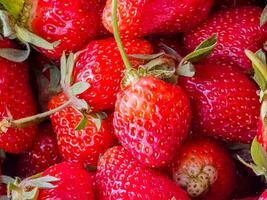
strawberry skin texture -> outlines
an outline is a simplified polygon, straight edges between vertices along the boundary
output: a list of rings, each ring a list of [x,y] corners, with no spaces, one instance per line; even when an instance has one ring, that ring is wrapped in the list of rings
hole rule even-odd
[[[130,200],[134,199],[135,200],[170,200],[174,197],[178,200],[189,200],[189,199],[185,192],[178,186],[167,177],[162,175],[158,172],[151,169],[147,168],[142,165],[131,156],[124,148],[120,146],[116,146],[108,150],[100,160],[98,166],[96,178],[97,192],[97,199],[102,200],[118,200],[116,199]]]
[[[191,180],[197,183],[201,181],[200,177],[202,173],[211,175],[209,179],[208,187],[199,197],[204,200],[226,200],[230,199],[235,187],[236,173],[234,162],[231,157],[231,156],[224,148],[221,144],[211,139],[205,138],[192,138],[184,143],[178,151],[177,157],[174,160],[171,167],[174,180],[181,184],[182,180],[176,180],[176,178],[181,177],[185,177],[185,179]],[[213,168],[216,175],[213,177],[211,177],[214,174],[204,173],[205,167]],[[186,182],[187,188],[191,182]]]
[[[29,81],[29,75],[28,66],[24,63],[15,63],[7,60],[3,58],[0,58],[0,66],[1,64],[0,73],[0,121],[8,117],[7,108],[14,119],[18,119],[36,114],[36,105],[32,93]],[[36,126],[32,126],[27,128],[22,129],[8,128],[8,132],[0,134],[0,148],[9,153],[20,153],[30,148],[33,143],[36,133]],[[17,48],[14,44],[7,40],[0,40],[0,48]]]
[[[85,81],[89,83],[91,87],[82,94],[78,96],[87,102],[95,112],[108,109],[113,109],[115,104],[116,99],[116,95],[120,90],[120,85],[124,72],[125,68],[116,43],[113,38],[107,38],[109,39],[97,40],[92,42],[88,44],[88,45],[77,59],[75,67],[73,76],[74,82],[81,82]],[[127,54],[149,54],[153,53],[153,49],[151,45],[147,41],[140,39],[135,39],[131,40],[124,40],[123,44]],[[131,59],[131,62],[134,68],[135,67],[143,63],[141,60]]]
[[[183,90],[178,86],[173,85],[153,77],[143,77],[135,83],[129,86],[118,94],[114,115],[114,125],[115,133],[121,143],[133,156],[143,164],[150,167],[158,167],[163,166],[170,162],[181,142],[187,137],[191,120],[191,111],[188,98]]]
[[[73,106],[69,106],[64,109],[50,116],[54,130],[57,135],[58,144],[59,150],[64,161],[78,162],[85,165],[89,165],[96,166],[99,156],[116,143],[116,137],[112,134],[113,130],[110,130],[110,128],[106,121],[107,120],[102,120],[102,125],[99,131],[91,117],[88,117],[88,121],[87,126],[83,129],[78,131],[74,129],[80,123],[82,116]],[[66,96],[61,94],[54,97],[49,103],[48,108],[52,109],[61,105],[66,101]]]
[[[180,77],[179,82],[182,87],[186,90],[191,99],[193,114],[193,131],[199,133],[213,137],[222,139],[226,141],[233,142],[250,143],[255,136],[257,131],[257,124],[260,108],[259,98],[257,95],[257,86],[237,68],[227,65],[203,64],[196,66],[196,75],[192,78]]]
[[[28,26],[31,31],[36,34],[40,36],[50,42],[61,41],[61,42],[53,51],[49,51],[41,49],[44,54],[51,59],[58,60],[64,51],[67,52],[75,52],[81,49],[87,43],[95,38],[97,33],[97,0],[31,0],[32,5],[31,15],[28,22]]]
[[[241,68],[247,70],[251,68],[251,63],[244,53],[244,49],[248,49],[254,52],[261,48],[263,43],[267,40],[267,26],[260,28],[260,16],[262,12],[261,8],[249,6],[234,8],[220,11],[216,13],[212,16],[207,19],[203,24],[189,32],[185,34],[185,38],[184,39],[186,48],[191,52],[200,44],[200,42],[206,39],[215,33],[218,33],[218,40],[217,45],[213,52],[209,57],[210,61],[217,64],[227,62],[233,62]]]
[[[165,34],[181,32],[188,30],[202,22],[208,15],[210,9],[213,3],[213,0],[146,0],[142,0],[138,1],[134,0],[122,1],[124,0],[118,0],[118,9],[119,29],[122,36],[132,38],[143,36],[156,33]],[[112,33],[112,3],[111,5],[112,0],[108,0],[104,9],[103,16],[103,23],[106,28]]]
[[[59,152],[55,135],[53,131],[52,126],[50,123],[44,123],[39,126],[39,132],[36,138],[33,146],[30,151],[28,151],[21,155],[20,156],[18,160],[17,167],[18,167],[17,172],[20,178],[21,177],[28,177],[41,172],[45,170],[49,167],[58,163],[62,160],[61,159]]]
[[[61,200],[71,200],[75,199],[84,200],[94,200],[94,193],[92,187],[92,181],[91,177],[87,171],[82,168],[78,163],[72,163],[64,162],[59,164],[52,166],[43,172],[41,176],[52,176],[60,179],[60,181],[52,183],[58,186],[52,189],[46,189],[40,190],[37,200],[48,200],[52,199]]]
[[[259,198],[258,200],[266,200],[267,198],[267,190],[265,190]]]

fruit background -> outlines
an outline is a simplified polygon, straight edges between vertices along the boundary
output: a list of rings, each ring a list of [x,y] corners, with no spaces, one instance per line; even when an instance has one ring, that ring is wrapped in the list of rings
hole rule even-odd
[[[0,0],[0,187],[0,200],[195,200],[267,200],[267,66],[266,62],[267,48],[267,1],[261,0],[67,0]]]

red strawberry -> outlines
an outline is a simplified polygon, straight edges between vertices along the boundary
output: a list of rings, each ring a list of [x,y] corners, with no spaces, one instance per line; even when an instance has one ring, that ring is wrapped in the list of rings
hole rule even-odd
[[[145,167],[138,162],[122,147],[117,146],[112,148],[108,150],[100,160],[98,164],[98,169],[96,178],[97,188],[97,198],[100,200],[114,200],[118,199],[129,200],[163,200],[161,199],[168,200],[174,199],[179,200],[189,200],[185,192],[178,186],[166,177],[162,175],[158,172],[151,169]]]
[[[213,53],[209,56],[209,60],[214,63],[229,62],[233,62],[237,65],[243,69],[251,69],[251,64],[249,60],[246,56],[244,52],[245,49],[248,49],[252,51],[256,51],[261,48],[263,43],[267,40],[267,27],[265,26],[261,28],[260,25],[260,16],[262,12],[262,9],[257,7],[247,6],[220,11],[213,15],[200,26],[185,34],[185,45],[189,51],[194,50],[200,42],[209,37],[214,33],[218,33],[218,40],[217,45]]]
[[[50,123],[44,123],[39,126],[39,133],[31,150],[21,155],[20,156],[17,163],[17,170],[19,177],[27,177],[36,174],[45,170],[49,167],[55,164],[60,162],[61,159],[59,153],[57,143],[52,127]]]
[[[4,119],[12,117],[13,119],[17,119],[33,115],[36,113],[36,108],[31,89],[29,81],[28,66],[24,63],[15,63],[2,58],[0,58],[0,66],[1,64],[0,73],[0,122],[1,120],[0,126],[4,125],[6,121],[2,119]],[[11,128],[11,127],[6,130],[0,128],[0,148],[7,152],[12,153],[20,153],[25,150],[31,147],[36,133],[36,126],[32,126],[24,129]],[[17,48],[14,44],[7,40],[0,40],[0,48]]]
[[[133,0],[124,1],[120,0],[118,2],[118,7],[119,29],[122,36],[132,38],[152,34],[158,33],[165,34],[172,33],[181,32],[189,30],[197,25],[203,21],[208,15],[210,9],[213,3],[213,0],[156,0],[152,1],[152,0],[147,1],[143,0],[139,1]],[[112,0],[108,0],[105,7],[103,15],[103,24],[108,30],[112,32]]]
[[[100,20],[98,22],[99,27],[98,25],[98,35],[97,33],[98,38],[103,38],[111,35],[111,34],[104,26],[102,22],[102,20],[103,10],[106,4],[106,0],[98,0],[98,18],[96,19]]]
[[[82,52],[78,58],[77,58],[73,76],[74,82],[80,82],[85,81],[90,84],[90,88],[83,93],[84,94],[79,95],[80,98],[86,100],[93,110],[94,111],[100,111],[106,109],[110,109],[114,108],[117,93],[120,89],[120,83],[124,74],[124,66],[115,41],[112,37],[107,39],[99,40],[91,42]],[[127,54],[149,54],[153,53],[152,47],[147,41],[139,39],[135,39],[131,40],[125,40],[123,43],[125,47]],[[138,60],[132,59],[132,63],[135,67],[142,63]]]
[[[188,133],[191,117],[191,112],[188,99],[183,90],[178,86],[173,85],[153,77],[143,77],[135,83],[131,84],[118,94],[115,108],[114,119],[114,123],[115,133],[124,147],[137,159],[144,165],[152,167],[157,167],[165,165],[172,160],[173,157],[182,140],[186,138]]]
[[[187,191],[192,198],[197,198],[205,200],[227,200],[230,198],[235,186],[235,178],[236,172],[234,163],[230,156],[220,144],[213,140],[205,138],[194,138],[183,144],[183,145],[178,151],[177,157],[172,164],[172,171],[173,179],[182,187],[187,189]]]
[[[261,195],[258,200],[267,200],[267,190],[265,190]]]
[[[255,84],[240,71],[237,68],[226,65],[206,64],[196,66],[196,75],[192,78],[180,77],[179,81],[181,86],[185,89],[190,97],[194,112],[193,121],[193,130],[198,133],[204,134],[213,137],[220,138],[227,141],[232,141],[244,143],[250,143],[256,134],[257,124],[260,108],[259,98],[257,95],[257,88]]]
[[[83,169],[80,165],[73,163],[64,162],[59,164],[52,166],[43,172],[41,176],[51,176],[61,179],[53,184],[57,187],[50,189],[42,189],[39,194],[37,200],[46,200],[50,199],[65,200],[71,200],[75,199],[86,200],[86,199],[90,200],[94,200],[94,193],[92,187],[92,181],[91,177],[87,171]]]
[[[219,0],[215,1],[215,3],[214,7],[217,9],[228,9],[234,7],[250,5],[258,5],[259,3],[259,1],[257,0]]]
[[[59,59],[63,52],[63,51],[70,52],[74,52],[79,50],[88,42],[96,37],[97,29],[97,0],[34,0],[29,0],[25,6],[22,16],[23,16],[22,20],[27,28],[34,33],[50,42],[61,41],[61,43],[52,51],[42,50],[49,58],[54,59]],[[24,16],[29,16],[28,20],[23,18],[27,18]]]
[[[88,120],[87,124],[85,128],[81,130],[75,130],[82,118],[80,112],[76,110],[73,106],[69,106],[51,116],[50,116],[54,129],[54,130],[57,135],[59,149],[64,161],[78,162],[82,164],[96,166],[99,156],[106,151],[109,147],[113,146],[116,141],[115,137],[112,133],[112,130],[109,130],[109,126],[105,120],[102,120],[101,127],[98,131],[98,129],[95,122],[91,116],[87,116]],[[50,110],[59,106],[66,102],[66,96],[61,94],[54,97],[49,103],[49,108]]]

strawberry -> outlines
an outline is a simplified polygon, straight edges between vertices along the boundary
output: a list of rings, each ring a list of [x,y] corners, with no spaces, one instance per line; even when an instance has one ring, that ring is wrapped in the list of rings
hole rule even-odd
[[[29,43],[35,46],[48,57],[54,60],[58,60],[64,51],[67,52],[75,52],[79,50],[92,39],[96,38],[98,26],[97,20],[98,0],[20,0],[16,1],[16,6],[12,5],[15,3],[7,0],[3,0],[1,3],[5,9],[12,14],[14,19],[10,20],[16,24],[5,21],[9,26],[13,26],[10,30],[14,31],[10,34],[4,34],[5,37],[15,36],[24,43]],[[9,17],[5,19],[11,19]]]
[[[173,179],[182,187],[186,189],[189,195],[193,198],[198,198],[206,200],[226,200],[230,198],[234,190],[235,184],[235,180],[236,174],[234,162],[231,158],[230,154],[227,153],[222,145],[211,139],[205,138],[194,138],[185,142],[179,150],[177,156],[174,160],[171,167]]]
[[[173,199],[180,200],[189,200],[185,192],[178,186],[174,183],[166,176],[162,175],[158,172],[151,169],[145,167],[138,162],[122,147],[117,146],[108,150],[100,160],[98,166],[96,178],[97,194],[97,198],[100,200],[111,200],[120,199],[129,200],[133,199],[138,200],[158,200],[163,199],[169,200]]]
[[[0,133],[0,148],[7,152],[12,153],[20,153],[30,148],[34,140],[36,133],[36,127],[32,126],[24,129],[6,128],[2,127],[8,120],[12,119],[16,119],[24,117],[30,116],[36,113],[36,108],[31,89],[29,81],[28,68],[27,63],[17,63],[9,61],[3,58],[0,58],[1,71],[0,76]],[[0,40],[0,48],[17,48],[11,41],[5,40]]]
[[[208,15],[210,9],[213,3],[213,0],[159,0],[151,1],[140,0],[142,1],[128,0],[129,1],[118,0],[118,6],[119,30],[122,36],[125,37],[133,38],[147,35],[160,33],[161,34],[165,34],[181,32],[189,30],[194,27],[201,23]],[[103,24],[111,33],[113,29],[112,24],[112,0],[108,0],[104,9],[103,16]]]
[[[56,177],[60,180],[54,183],[57,187],[49,189],[44,189],[40,190],[37,200],[45,200],[49,199],[66,200],[80,199],[83,200],[90,199],[94,199],[94,193],[92,187],[92,181],[91,177],[87,171],[83,169],[80,165],[73,163],[64,162],[59,164],[52,166],[43,172],[42,175],[43,177],[48,176]]]
[[[256,134],[258,117],[259,115],[260,105],[257,94],[257,86],[239,70],[235,67],[232,67],[228,65],[222,65],[205,63],[203,64],[196,65],[196,75],[192,78],[180,77],[179,82],[182,87],[186,90],[191,99],[192,106],[194,111],[193,122],[193,129],[195,132],[232,142],[250,143]]]
[[[99,20],[98,23],[99,27],[98,25],[97,37],[100,38],[104,38],[110,36],[111,34],[104,26],[102,22],[102,20],[103,10],[106,4],[106,0],[98,0],[97,6],[98,4],[97,12],[98,10],[97,15],[98,13],[97,19]]]
[[[41,172],[45,170],[49,167],[60,162],[61,160],[58,149],[57,142],[52,127],[50,123],[44,123],[39,126],[39,133],[35,140],[34,144],[30,151],[28,151],[22,154],[19,158],[17,164],[17,172],[20,178],[21,177],[27,177]]]
[[[101,127],[97,127],[97,123],[95,122],[95,118],[88,115],[87,118],[87,123],[84,129],[80,130],[75,130],[82,118],[80,112],[75,109],[76,108],[71,105],[62,110],[50,116],[53,126],[55,132],[57,136],[59,150],[64,161],[78,162],[82,164],[96,166],[99,157],[104,151],[115,144],[116,140],[106,121],[102,119]],[[58,107],[64,103],[67,99],[65,95],[59,94],[51,99],[48,106],[50,110],[54,108]]]
[[[122,144],[130,153],[144,165],[152,167],[157,167],[165,165],[171,161],[176,151],[180,144],[187,136],[191,118],[191,112],[188,98],[184,92],[180,87],[165,82],[154,77],[148,77],[150,76],[141,78],[135,83],[128,86],[118,94],[115,108],[114,119],[114,123],[115,133]]]
[[[120,56],[115,40],[112,38],[107,38],[109,39],[97,40],[89,43],[76,60],[73,76],[73,81],[76,82],[85,81],[90,84],[90,88],[80,95],[78,97],[87,101],[93,111],[97,112],[106,109],[113,109],[116,99],[116,95],[120,88],[120,83],[122,79],[124,70],[123,62]],[[140,39],[134,39],[132,40],[125,40],[123,43],[125,47],[127,54],[150,54],[154,52],[151,46],[147,41]],[[137,66],[143,62],[132,58],[131,63],[135,66]]]
[[[258,200],[266,200],[267,198],[267,190],[265,190],[261,195]]]
[[[213,63],[217,63],[218,64],[228,62],[232,62],[241,68],[246,70],[252,68],[249,60],[246,56],[244,52],[245,49],[248,49],[252,51],[256,51],[261,48],[263,43],[267,40],[267,29],[266,25],[260,28],[260,16],[262,12],[261,8],[250,6],[246,6],[219,11],[210,17],[201,25],[185,34],[185,38],[184,39],[186,48],[191,52],[200,42],[209,37],[216,32],[218,35],[218,40],[217,45],[213,53],[209,56],[209,60]]]

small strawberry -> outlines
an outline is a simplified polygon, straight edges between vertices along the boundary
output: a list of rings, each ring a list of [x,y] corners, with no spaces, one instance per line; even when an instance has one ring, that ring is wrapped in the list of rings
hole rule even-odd
[[[30,151],[28,151],[19,156],[18,162],[16,163],[17,165],[17,172],[20,178],[21,177],[27,177],[41,172],[45,170],[49,167],[60,162],[61,160],[58,149],[57,142],[56,138],[51,125],[50,123],[44,123],[39,126],[39,132],[36,138],[33,146]]]
[[[234,190],[235,184],[235,180],[236,174],[234,162],[231,158],[230,154],[226,152],[223,146],[215,141],[211,139],[205,138],[193,138],[183,144],[181,148],[178,151],[177,157],[174,160],[171,167],[173,179],[182,187],[186,189],[188,193],[192,198],[196,198],[206,200],[226,200],[230,198]]]
[[[129,37],[133,38],[147,35],[152,34],[165,34],[181,32],[189,30],[194,27],[201,23],[208,15],[210,9],[213,3],[213,0],[169,0],[161,1],[163,0],[150,1],[140,0],[142,1],[128,0],[129,1],[118,0],[118,6],[119,30],[123,37]],[[113,23],[112,16],[112,0],[108,0],[105,8],[103,14],[103,23],[106,28],[111,32],[113,32],[112,23]]]
[[[2,181],[7,184],[9,189],[8,196],[12,199],[23,199],[46,200],[51,199],[64,200],[68,200],[79,199],[83,200],[90,199],[94,199],[94,193],[92,187],[92,181],[91,177],[88,172],[84,169],[78,164],[74,163],[62,162],[64,163],[57,164],[50,167],[40,174],[21,180],[18,178],[14,179],[10,177],[2,176]]]
[[[80,95],[78,96],[83,99],[88,103],[92,110],[96,112],[107,109],[113,109],[116,99],[116,95],[120,88],[120,83],[123,77],[124,73],[124,67],[122,58],[120,56],[118,48],[116,43],[113,38],[107,38],[109,39],[97,40],[92,42],[88,44],[86,48],[81,52],[76,60],[73,76],[73,81],[76,82],[85,81],[90,84],[90,88]],[[153,53],[152,47],[147,41],[140,39],[135,39],[131,40],[124,40],[123,43],[125,47],[127,54],[149,54]],[[143,61],[132,59],[131,62],[134,66],[138,66],[138,65],[143,63]]]
[[[32,115],[36,113],[36,108],[31,89],[29,81],[29,75],[28,66],[24,63],[17,63],[9,61],[3,58],[0,58],[1,67],[0,70],[0,121],[0,148],[7,152],[12,153],[20,153],[30,148],[34,140],[36,132],[36,127],[32,126],[24,129],[20,129],[1,127],[4,125],[10,120],[13,119],[15,120],[23,117],[27,117]],[[0,48],[16,48],[16,46],[11,42],[7,40],[0,40]]]
[[[180,144],[187,136],[191,118],[191,112],[188,98],[183,90],[179,87],[165,82],[154,77],[143,77],[135,83],[131,84],[118,94],[115,108],[114,119],[114,126],[116,135],[124,147],[137,159],[144,165],[152,167],[158,167],[166,164],[171,161],[176,151]]]
[[[55,132],[57,136],[59,150],[64,161],[78,162],[82,164],[96,166],[99,156],[107,149],[115,144],[116,142],[115,136],[112,134],[113,130],[110,130],[109,126],[105,120],[105,119],[100,123],[96,116],[87,115],[87,122],[85,126],[82,130],[77,130],[77,126],[83,117],[77,109],[71,105],[58,112],[50,116],[53,126]],[[64,104],[67,100],[66,95],[61,94],[54,97],[49,103],[49,108],[50,110],[58,107]]]
[[[264,191],[258,199],[259,200],[267,200],[267,190],[265,191]]]
[[[262,12],[262,8],[248,6],[219,11],[212,16],[207,19],[203,24],[185,34],[185,45],[188,50],[191,51],[198,45],[200,41],[209,37],[216,32],[218,35],[218,42],[216,47],[212,54],[209,56],[209,60],[213,63],[218,63],[233,62],[241,68],[246,70],[251,68],[251,65],[249,61],[244,52],[245,49],[248,49],[252,51],[256,51],[261,48],[263,43],[267,40],[267,25],[260,27],[260,16]]]
[[[97,190],[97,198],[100,200],[114,200],[118,199],[129,200],[162,200],[160,199],[169,200],[173,199],[180,200],[189,200],[185,192],[178,186],[174,183],[166,176],[162,175],[158,172],[151,169],[145,167],[138,162],[122,147],[117,146],[108,150],[100,160],[98,166],[96,178]]]
[[[97,33],[97,6],[98,8],[97,0],[21,0],[17,1],[16,7],[12,5],[12,2],[5,0],[1,2],[6,9],[12,13],[18,25],[15,26],[15,33],[20,40],[31,43],[36,46],[40,47],[48,45],[47,49],[39,48],[43,53],[51,59],[58,60],[64,51],[67,52],[75,52],[79,50],[91,40],[95,38]],[[30,33],[33,33],[49,42],[53,42],[52,48],[48,44],[39,38],[34,41],[30,38],[35,37]]]
[[[184,77],[180,77],[179,82],[182,87],[186,90],[191,99],[192,107],[194,111],[193,120],[193,131],[199,133],[231,142],[250,143],[256,134],[258,117],[259,115],[260,105],[257,94],[257,88],[255,84],[238,69],[234,67],[226,65],[225,66],[216,64],[205,63],[194,66],[196,67],[196,73],[194,77],[190,78]]]

